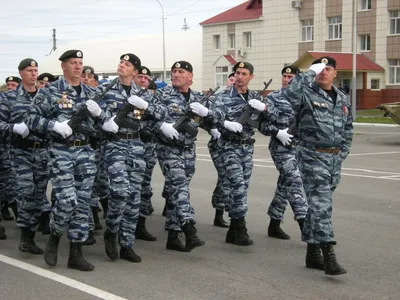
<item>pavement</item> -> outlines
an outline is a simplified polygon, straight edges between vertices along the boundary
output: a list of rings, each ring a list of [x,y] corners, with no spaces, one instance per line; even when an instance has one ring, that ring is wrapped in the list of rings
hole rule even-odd
[[[209,201],[216,182],[216,173],[206,147],[208,136],[202,131],[198,139],[196,172],[191,185],[191,201],[196,213],[198,234],[207,244],[188,253],[179,253],[165,249],[167,234],[164,230],[164,218],[160,215],[164,204],[161,195],[163,178],[157,166],[154,176],[154,212],[147,222],[149,231],[159,237],[156,242],[136,241],[135,250],[143,259],[142,263],[135,264],[124,261],[110,262],[105,254],[101,231],[96,237],[98,243],[84,248],[84,256],[97,267],[93,272],[86,273],[67,269],[68,243],[64,237],[60,246],[58,264],[54,269],[47,266],[41,257],[18,252],[19,233],[14,222],[3,222],[9,238],[0,242],[0,300],[42,299],[52,299],[62,300],[71,299],[211,299],[215,300],[264,299],[400,299],[400,230],[400,202],[399,195],[400,173],[400,129],[391,127],[356,126],[353,146],[350,156],[344,163],[341,183],[334,195],[334,210],[333,223],[338,244],[335,248],[339,262],[348,270],[348,274],[334,277],[325,275],[322,271],[306,269],[304,264],[306,245],[301,241],[298,226],[289,207],[282,228],[292,236],[290,240],[283,241],[267,237],[268,220],[266,212],[275,189],[277,174],[267,149],[268,139],[258,134],[254,158],[254,169],[248,196],[249,210],[247,221],[250,236],[254,239],[255,245],[248,247],[234,246],[224,242],[226,230],[212,226],[214,212]],[[37,235],[38,246],[44,247],[47,236]]]

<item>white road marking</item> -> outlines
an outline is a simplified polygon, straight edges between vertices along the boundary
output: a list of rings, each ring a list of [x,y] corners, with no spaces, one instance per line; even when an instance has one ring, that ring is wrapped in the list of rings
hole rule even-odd
[[[67,286],[81,291],[104,300],[128,300],[127,298],[123,298],[118,296],[89,285],[85,284],[73,279],[67,277],[41,268],[6,256],[0,254],[0,261],[4,263],[20,269],[22,269],[32,273],[46,278],[57,282],[63,284]]]
[[[350,153],[349,156],[360,156],[377,155],[394,154],[399,154],[400,152],[395,152],[395,151],[393,152],[383,152],[367,153],[356,153],[354,154]]]

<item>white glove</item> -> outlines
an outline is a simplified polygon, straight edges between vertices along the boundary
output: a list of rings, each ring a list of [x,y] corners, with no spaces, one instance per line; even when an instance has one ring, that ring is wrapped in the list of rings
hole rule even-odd
[[[251,107],[261,112],[265,110],[266,106],[267,105],[259,100],[255,99],[250,99],[248,102]]]
[[[317,75],[321,73],[324,68],[325,70],[326,64],[324,63],[316,63],[318,64],[314,64],[309,67],[309,70],[311,70],[315,72],[316,74]]]
[[[219,129],[211,129],[211,131],[210,132],[213,139],[214,140],[216,140],[220,138],[221,137],[221,133],[217,130]]]
[[[62,122],[58,122],[56,121],[54,125],[53,130],[54,131],[59,134],[64,138],[66,138],[71,135],[72,135],[72,131],[71,127],[67,124],[69,120],[66,120]]]
[[[170,139],[179,139],[179,134],[177,130],[173,127],[173,124],[164,122],[161,126],[160,129],[165,136]]]
[[[96,102],[92,100],[88,100],[87,102],[86,100],[86,105],[89,112],[92,116],[96,117],[100,116],[101,112],[101,108],[99,106]]]
[[[148,102],[147,102],[141,98],[135,95],[132,96],[128,98],[128,100],[129,103],[139,109],[141,109],[146,110],[148,106]]]
[[[102,127],[103,130],[109,132],[113,133],[117,133],[119,129],[119,127],[115,122],[114,120],[115,116],[105,121]]]
[[[26,138],[29,134],[29,130],[25,123],[23,121],[22,123],[14,124],[13,128],[13,132],[17,134],[22,136],[22,138]]]
[[[195,102],[191,103],[190,102],[190,107],[193,113],[197,114],[198,116],[203,117],[207,116],[209,110],[204,106],[201,103]]]
[[[290,145],[290,144],[292,141],[293,135],[292,135],[288,133],[287,134],[288,128],[287,128],[283,130],[279,130],[276,136],[281,142],[284,146]]]
[[[242,132],[243,128],[241,124],[237,122],[225,121],[224,122],[224,127],[228,130],[234,132]]]

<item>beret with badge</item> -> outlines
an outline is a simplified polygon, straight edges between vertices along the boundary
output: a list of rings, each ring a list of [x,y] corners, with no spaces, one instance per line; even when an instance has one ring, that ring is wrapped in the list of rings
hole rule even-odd
[[[151,76],[151,72],[150,69],[144,66],[141,66],[138,71],[138,74],[146,75]]]
[[[284,73],[288,74],[292,74],[296,75],[296,74],[300,73],[300,72],[299,68],[296,67],[292,65],[288,66],[287,66],[282,69],[281,74],[283,75]]]
[[[39,81],[52,82],[56,80],[55,76],[53,74],[49,73],[43,73],[39,75],[37,79]]]
[[[26,58],[21,61],[18,66],[18,70],[21,71],[28,67],[38,67],[38,62],[31,58]]]
[[[131,53],[127,53],[120,56],[120,59],[123,60],[130,62],[134,67],[135,69],[139,69],[141,66],[141,61],[138,56],[135,55]]]
[[[82,73],[91,74],[95,74],[94,68],[90,66],[83,66]]]
[[[193,73],[193,68],[191,64],[189,62],[185,61],[177,61],[172,65],[171,70],[172,71],[177,68],[178,69],[183,69],[191,73]]]
[[[7,77],[5,81],[6,83],[11,82],[15,82],[19,84],[20,82],[21,84],[21,79],[19,77],[15,76],[11,76]]]
[[[254,70],[254,66],[250,63],[249,62],[245,62],[239,61],[241,62],[238,62],[234,65],[233,70],[235,73],[238,68],[242,68],[246,69],[250,71],[250,74],[253,74]]]
[[[320,63],[323,63],[327,65],[328,66],[332,66],[335,70],[336,68],[336,60],[334,58],[327,56],[319,58],[312,62],[312,65]]]
[[[78,58],[82,59],[83,57],[83,52],[79,50],[69,50],[65,52],[59,57],[60,62],[61,61],[64,61],[71,58]]]

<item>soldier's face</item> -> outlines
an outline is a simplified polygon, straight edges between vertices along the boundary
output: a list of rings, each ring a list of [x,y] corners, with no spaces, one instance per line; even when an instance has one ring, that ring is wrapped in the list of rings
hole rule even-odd
[[[149,84],[150,80],[150,76],[142,74],[137,74],[134,78],[134,80],[135,84],[143,88],[147,88]]]
[[[254,75],[255,74],[250,74],[250,72],[248,69],[242,68],[237,68],[235,73],[236,81],[235,85],[239,88],[244,88],[248,86],[249,82],[253,79]]]
[[[186,70],[178,68],[174,68],[172,71],[172,85],[175,87],[180,88],[190,86],[192,83],[193,78],[193,74],[190,72]]]
[[[7,82],[6,84],[7,90],[16,90],[16,89],[19,84],[15,82],[9,81],[11,82]]]
[[[315,77],[315,82],[320,86],[323,88],[325,88],[325,87],[329,89],[333,83],[333,82],[337,75],[337,71],[331,66],[326,66],[326,68],[322,70],[322,72]]]
[[[283,73],[282,78],[282,86],[283,88],[287,87],[291,79],[293,79],[295,75],[293,74]]]
[[[39,68],[30,66],[20,71],[19,73],[22,80],[22,83],[29,85],[35,85],[37,80],[38,74],[38,69]]]
[[[227,81],[226,86],[229,87],[230,87],[234,85],[236,81],[236,77],[235,76],[231,76],[231,77],[227,79]]]
[[[61,67],[65,76],[68,78],[75,79],[80,79],[83,67],[83,60],[80,58],[71,58],[61,63]]]
[[[84,72],[81,75],[81,82],[86,85],[93,86],[94,84],[94,75],[92,73],[88,73]]]
[[[46,86],[46,82],[42,80],[38,80],[36,84],[37,88],[42,88]]]
[[[119,76],[124,77],[134,76],[137,72],[137,71],[132,64],[128,61],[124,60],[120,60],[120,62],[118,65],[118,67],[117,72]]]

